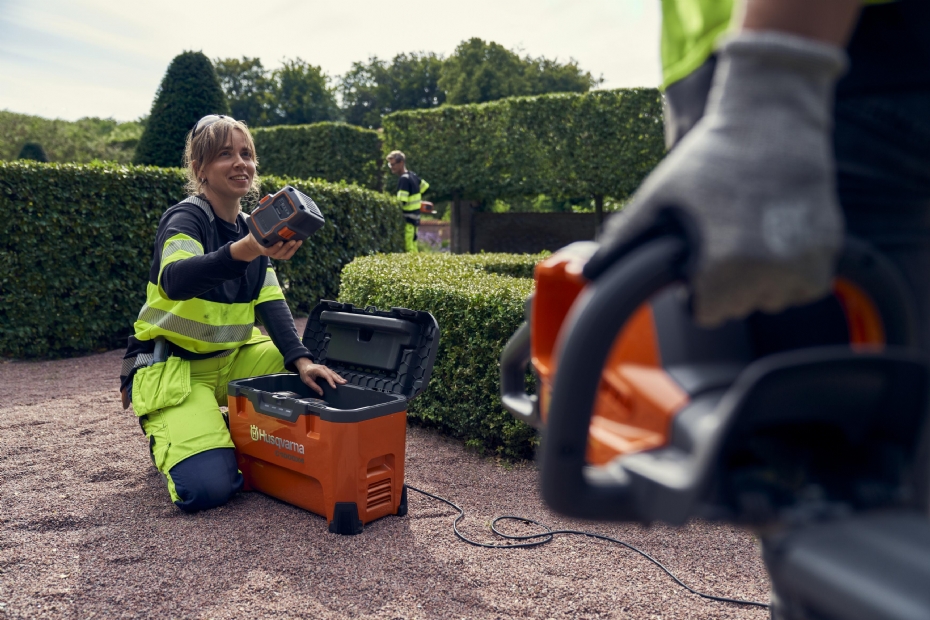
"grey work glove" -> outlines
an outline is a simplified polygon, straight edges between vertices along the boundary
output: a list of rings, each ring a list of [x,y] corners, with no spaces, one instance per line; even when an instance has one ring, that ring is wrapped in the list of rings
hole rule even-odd
[[[824,296],[829,292],[836,258],[843,239],[843,220],[836,195],[832,145],[832,101],[835,83],[847,64],[843,50],[801,37],[774,32],[744,32],[726,41],[719,51],[719,61],[704,116],[641,186],[628,208],[607,222],[600,249],[586,269],[588,276],[597,273],[600,265],[651,235],[662,222],[685,232],[694,250],[691,279],[696,322],[707,327],[760,310],[774,312]]]

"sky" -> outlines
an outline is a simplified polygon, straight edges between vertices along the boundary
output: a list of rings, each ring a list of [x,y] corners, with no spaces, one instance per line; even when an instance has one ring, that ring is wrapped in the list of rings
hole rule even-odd
[[[371,56],[389,59],[401,52],[434,52],[448,57],[462,40],[477,36],[528,55],[566,61],[573,57],[582,69],[604,79],[601,88],[656,86],[660,83],[659,42],[659,3],[655,0],[396,0],[377,2],[370,0],[283,0],[200,2],[193,0],[160,0],[156,3],[133,0],[0,0],[0,110],[71,120],[91,116],[129,121],[148,114],[157,88],[172,58],[186,50],[201,51],[210,58],[259,57],[266,68],[274,69],[285,59],[301,58],[334,77],[346,72],[354,61],[365,61]]]

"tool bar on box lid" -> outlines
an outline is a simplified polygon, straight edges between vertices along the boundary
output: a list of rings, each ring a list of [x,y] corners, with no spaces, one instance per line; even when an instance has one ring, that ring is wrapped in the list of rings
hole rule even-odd
[[[428,383],[435,359],[439,338],[439,325],[430,313],[400,308],[380,311],[373,307],[363,308],[324,299],[311,313],[304,332],[303,341],[315,360],[335,370],[352,384],[361,387],[405,396],[410,399],[421,393]]]

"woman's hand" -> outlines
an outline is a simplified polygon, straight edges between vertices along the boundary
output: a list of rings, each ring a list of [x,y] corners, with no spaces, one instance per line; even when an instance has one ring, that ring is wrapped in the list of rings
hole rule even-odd
[[[303,241],[298,241],[280,242],[270,247],[266,248],[259,243],[252,234],[248,234],[247,236],[233,243],[230,247],[230,252],[233,259],[248,262],[254,260],[260,256],[264,255],[276,260],[287,260],[291,258],[297,250],[302,245]]]
[[[323,379],[334,389],[339,385],[345,384],[347,381],[335,372],[324,365],[314,364],[309,358],[300,358],[293,362],[299,373],[301,380],[312,389],[321,396],[323,396],[323,391],[316,382],[317,379]]]

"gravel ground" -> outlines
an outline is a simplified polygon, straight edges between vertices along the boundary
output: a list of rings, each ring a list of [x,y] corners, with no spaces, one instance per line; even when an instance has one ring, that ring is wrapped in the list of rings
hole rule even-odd
[[[241,493],[224,507],[188,516],[171,505],[161,477],[151,464],[145,439],[132,413],[122,411],[116,386],[121,350],[76,359],[34,363],[0,362],[0,618],[592,618],[768,618],[766,610],[706,601],[684,591],[645,559],[619,546],[583,537],[558,537],[550,544],[532,549],[488,550],[467,545],[455,538],[451,526],[456,510],[411,491],[407,517],[387,517],[368,525],[362,535],[347,537],[330,534],[323,518],[257,493]],[[494,541],[488,525],[497,514],[519,514],[559,528],[585,529],[620,538],[654,555],[689,585],[712,594],[766,601],[769,584],[753,537],[732,527],[695,522],[682,529],[578,522],[549,513],[537,497],[535,465],[502,463],[477,456],[431,430],[409,427],[406,458],[407,483],[454,500],[468,512],[461,530],[477,540]]]

